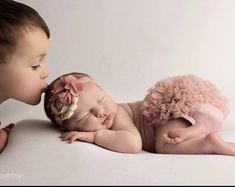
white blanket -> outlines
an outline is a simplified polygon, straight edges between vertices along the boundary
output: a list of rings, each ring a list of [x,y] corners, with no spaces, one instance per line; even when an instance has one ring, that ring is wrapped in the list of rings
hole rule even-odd
[[[3,185],[230,185],[235,184],[235,157],[219,155],[170,155],[150,153],[143,151],[138,154],[125,154],[113,152],[92,144],[77,141],[71,144],[61,141],[59,137],[60,133],[46,120],[31,120],[29,119],[18,122],[9,140],[8,145],[5,150],[0,156],[0,184]],[[230,141],[235,141],[235,127],[227,123],[220,132],[221,136]]]

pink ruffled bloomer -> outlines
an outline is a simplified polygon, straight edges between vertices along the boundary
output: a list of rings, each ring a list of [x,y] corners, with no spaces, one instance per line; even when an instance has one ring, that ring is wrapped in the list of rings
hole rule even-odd
[[[214,84],[210,82],[193,75],[184,75],[182,76],[175,76],[163,79],[157,82],[153,87],[149,89],[147,94],[142,103],[141,109],[144,116],[146,117],[149,124],[160,125],[166,123],[169,119],[174,118],[182,117],[188,120],[192,123],[194,123],[193,115],[193,111],[198,110],[206,112],[211,115],[216,115],[216,110],[220,112],[224,120],[229,111],[229,108],[227,103],[227,99],[221,95],[219,91]]]

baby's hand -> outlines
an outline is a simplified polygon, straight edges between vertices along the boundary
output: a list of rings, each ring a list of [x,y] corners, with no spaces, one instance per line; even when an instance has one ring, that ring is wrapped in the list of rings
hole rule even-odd
[[[94,143],[95,137],[96,132],[95,131],[93,132],[85,132],[73,131],[69,131],[71,132],[66,132],[62,133],[62,135],[60,137],[62,141],[68,141],[68,143],[72,143],[76,140],[80,140],[90,143]]]

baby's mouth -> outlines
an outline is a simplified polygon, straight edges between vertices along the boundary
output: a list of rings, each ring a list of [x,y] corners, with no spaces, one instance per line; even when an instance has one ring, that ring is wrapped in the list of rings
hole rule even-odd
[[[103,125],[107,125],[110,119],[110,115],[111,114],[107,115],[102,123]]]

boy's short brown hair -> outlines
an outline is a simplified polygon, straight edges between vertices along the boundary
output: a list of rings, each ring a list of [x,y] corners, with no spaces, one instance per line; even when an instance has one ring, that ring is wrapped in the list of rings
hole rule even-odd
[[[36,10],[24,4],[11,0],[0,0],[0,64],[3,63],[7,63],[9,59],[12,55],[17,45],[17,43],[19,39],[28,29],[33,28],[39,28],[43,30],[49,39],[50,35],[50,31],[47,25],[43,19]]]

